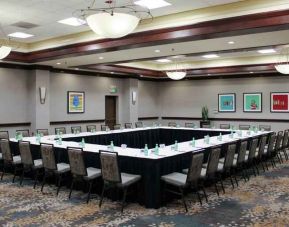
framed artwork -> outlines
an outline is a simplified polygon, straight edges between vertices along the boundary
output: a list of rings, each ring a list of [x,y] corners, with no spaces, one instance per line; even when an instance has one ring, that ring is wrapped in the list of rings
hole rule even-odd
[[[262,93],[243,93],[243,112],[262,112]]]
[[[218,94],[218,112],[236,112],[236,94],[234,93],[228,93],[224,94]]]
[[[271,112],[289,112],[289,92],[271,92],[270,107],[271,105]]]
[[[84,92],[72,91],[68,91],[67,96],[67,112],[70,113],[84,113],[85,109],[85,94]]]

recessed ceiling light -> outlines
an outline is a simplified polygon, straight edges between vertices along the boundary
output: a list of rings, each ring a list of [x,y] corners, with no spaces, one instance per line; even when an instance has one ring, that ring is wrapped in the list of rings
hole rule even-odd
[[[213,58],[217,58],[220,57],[216,54],[206,54],[208,55],[204,55],[201,57],[209,59]]]
[[[159,50],[155,50],[156,53],[159,53],[161,51]]]
[[[139,0],[135,2],[134,3],[134,4],[146,7],[150,9],[155,9],[168,6],[172,5],[164,0]]]
[[[159,59],[155,61],[162,63],[168,63],[172,61],[168,59]]]
[[[255,73],[251,71],[250,74],[251,74]]]
[[[104,59],[104,57],[100,56],[99,58],[100,60]]]
[[[114,72],[110,72],[110,74],[114,74]]]
[[[75,68],[75,70],[79,70],[79,68]]]
[[[25,39],[26,38],[33,37],[34,35],[21,32],[16,32],[14,33],[8,34],[9,37],[21,38]]]
[[[212,74],[207,74],[209,76]]]
[[[64,24],[72,26],[80,26],[86,24],[86,21],[83,20],[75,17],[72,17],[58,21],[58,23]]]
[[[58,62],[55,64],[59,65],[62,63]]]
[[[232,45],[236,43],[234,41],[230,41],[229,40],[228,44]]]
[[[177,56],[173,56],[172,58],[177,59],[187,57],[184,55],[175,55]]]
[[[258,53],[264,54],[275,53],[276,53],[276,50],[274,49],[261,49],[263,50],[258,50]]]

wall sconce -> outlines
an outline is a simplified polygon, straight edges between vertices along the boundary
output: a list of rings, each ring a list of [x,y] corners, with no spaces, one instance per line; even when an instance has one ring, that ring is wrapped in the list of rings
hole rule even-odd
[[[135,105],[136,101],[137,95],[136,91],[133,91],[132,94],[132,104]]]
[[[40,102],[41,104],[45,104],[46,94],[46,87],[39,87]]]

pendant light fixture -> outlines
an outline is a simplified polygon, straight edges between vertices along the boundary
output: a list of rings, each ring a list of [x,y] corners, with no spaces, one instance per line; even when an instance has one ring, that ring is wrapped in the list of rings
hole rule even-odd
[[[88,8],[79,10],[75,12],[77,17],[86,20],[88,25],[91,29],[102,38],[120,38],[125,36],[133,32],[136,28],[141,20],[148,18],[152,18],[150,10],[138,5],[134,4],[132,0],[130,3],[125,5],[121,5],[118,0],[109,0],[104,2],[107,7],[99,8],[96,7],[96,1],[94,0]]]
[[[181,65],[178,63],[176,59],[175,59],[173,63],[172,69],[167,71],[166,72],[167,75],[170,79],[175,80],[179,80],[183,79],[186,75],[187,73],[185,69],[182,69]],[[174,52],[174,49],[172,49],[172,52]]]

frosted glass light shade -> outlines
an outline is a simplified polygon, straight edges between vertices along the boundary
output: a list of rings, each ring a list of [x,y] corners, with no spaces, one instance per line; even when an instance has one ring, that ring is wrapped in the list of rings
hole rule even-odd
[[[137,17],[129,14],[121,13],[115,13],[112,15],[108,13],[98,13],[88,16],[86,19],[89,26],[95,33],[104,38],[119,38],[125,36],[134,31],[137,26],[138,26],[140,19]]]
[[[281,73],[284,74],[289,74],[289,64],[278,64],[276,65],[275,66],[276,70]]]
[[[7,57],[10,53],[12,49],[11,47],[7,46],[1,46],[0,49],[0,59],[3,59]]]
[[[168,77],[174,80],[179,80],[183,79],[186,75],[186,72],[184,71],[167,71],[166,73]]]

